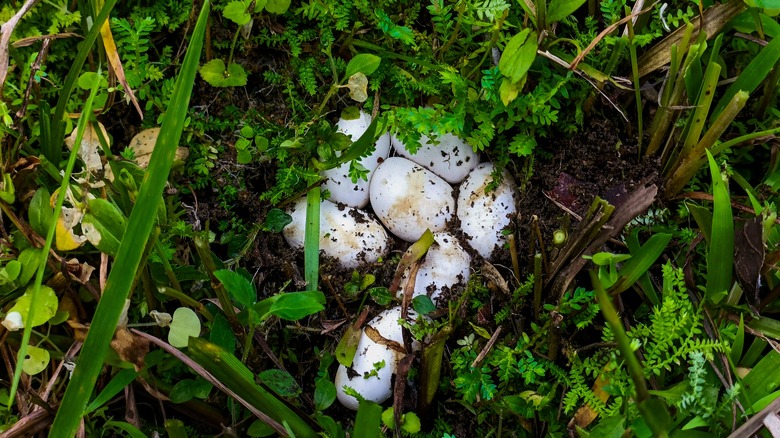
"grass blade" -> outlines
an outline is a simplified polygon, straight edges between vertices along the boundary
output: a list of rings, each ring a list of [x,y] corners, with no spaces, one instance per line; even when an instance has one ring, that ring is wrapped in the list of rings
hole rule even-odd
[[[319,186],[309,189],[307,196],[306,222],[304,244],[304,266],[306,286],[307,291],[318,291],[319,262],[320,218],[321,190]]]
[[[713,203],[712,234],[707,259],[707,281],[705,298],[716,304],[723,299],[731,287],[734,252],[734,228],[730,197],[727,185],[722,176],[718,166],[710,152],[706,151],[713,183]]]
[[[381,436],[381,421],[382,407],[376,403],[364,400],[360,402],[356,417],[354,430],[352,436],[359,437],[377,437]]]
[[[711,122],[717,119],[720,114],[726,107],[733,97],[740,92],[752,93],[764,80],[768,76],[780,59],[780,38],[774,38],[768,45],[764,47],[726,91],[710,117]]]
[[[630,259],[625,262],[618,272],[619,276],[618,280],[610,289],[610,294],[617,294],[626,290],[634,284],[653,264],[663,252],[672,237],[671,234],[658,233],[650,237],[645,244],[636,252],[632,251]]]
[[[137,203],[130,216],[126,233],[118,251],[116,262],[108,277],[105,292],[99,302],[79,360],[51,429],[51,437],[70,437],[74,435],[101,369],[124,304],[141,261],[145,245],[151,233],[156,216],[148,212],[157,210],[172,164],[175,151],[181,136],[202,49],[209,9],[209,1],[205,0],[179,74],[169,106],[164,117],[160,133],[146,174],[138,195]],[[95,23],[94,31],[101,23]]]

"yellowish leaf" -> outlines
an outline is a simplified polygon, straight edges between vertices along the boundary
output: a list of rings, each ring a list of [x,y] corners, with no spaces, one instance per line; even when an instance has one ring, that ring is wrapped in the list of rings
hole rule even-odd
[[[128,147],[134,151],[135,160],[139,167],[145,169],[148,165],[160,131],[160,127],[155,127],[144,130],[135,135],[131,140]],[[189,149],[182,147],[177,147],[175,154],[175,161],[185,161],[189,154]]]
[[[100,31],[107,58],[118,80],[121,84],[125,92],[130,99],[142,119],[143,119],[143,112],[132,90],[128,84],[112,33],[110,27],[109,22],[107,19],[103,24]]]

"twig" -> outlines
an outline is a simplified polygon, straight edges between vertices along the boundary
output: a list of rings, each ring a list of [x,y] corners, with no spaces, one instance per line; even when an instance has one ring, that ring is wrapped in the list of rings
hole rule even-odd
[[[495,331],[485,346],[479,354],[471,364],[471,368],[476,368],[484,359],[492,348],[499,336],[502,330],[500,325]]]
[[[12,34],[15,28],[24,15],[37,3],[37,0],[27,0],[22,6],[20,10],[10,19],[1,26],[0,27],[0,95],[2,95],[2,91],[4,86],[9,66],[9,42]]]

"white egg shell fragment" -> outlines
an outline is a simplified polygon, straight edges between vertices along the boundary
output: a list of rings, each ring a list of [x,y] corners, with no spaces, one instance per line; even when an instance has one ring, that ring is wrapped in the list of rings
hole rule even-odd
[[[371,204],[378,218],[393,234],[406,241],[413,242],[419,239],[427,228],[433,232],[443,230],[455,212],[455,201],[452,187],[445,181],[428,170],[413,162],[401,157],[391,157],[386,160],[376,169],[370,184],[370,194]]]
[[[366,399],[378,403],[386,401],[392,394],[392,376],[396,371],[398,361],[405,355],[384,343],[376,342],[369,337],[364,329],[362,334],[350,370],[341,364],[338,368],[335,379],[338,400],[347,408],[357,410],[359,403],[357,399],[345,393],[344,386],[348,386],[354,389]],[[398,306],[382,312],[372,319],[367,325],[371,327],[383,338],[391,343],[396,343],[400,348],[403,344],[402,327],[397,323],[401,318],[401,308]],[[416,317],[416,313],[409,310],[409,321],[413,321]]]
[[[329,201],[323,201],[320,206],[320,250],[327,256],[335,258],[346,268],[354,268],[363,263],[371,263],[376,261],[387,252],[388,238],[386,231],[379,222],[367,213],[351,207],[336,204]],[[298,200],[288,212],[292,217],[292,222],[285,227],[283,231],[284,236],[290,246],[301,250],[304,246],[307,201],[305,197]]]
[[[321,173],[327,179],[322,187],[330,192],[330,200],[358,208],[364,208],[369,203],[369,182],[374,171],[380,163],[389,156],[390,146],[390,134],[384,134],[376,141],[374,151],[368,156],[357,161],[368,170],[367,180],[360,179],[354,184],[349,174],[350,162],[343,163],[338,167],[326,170]],[[358,140],[366,131],[371,122],[371,117],[361,110],[358,119],[349,120],[342,118],[337,123],[338,131],[348,136],[354,141]]]
[[[470,277],[470,270],[471,256],[465,251],[456,237],[448,232],[438,232],[433,235],[435,240],[428,250],[416,276],[413,297],[420,295],[428,295],[435,303],[441,294],[446,291],[458,293],[465,287]],[[409,279],[408,271],[404,274],[398,294],[400,298]]]
[[[479,164],[478,154],[465,141],[450,133],[437,136],[438,144],[433,144],[429,137],[423,135],[421,139],[421,145],[415,154],[410,153],[402,142],[394,136],[390,138],[395,152],[425,167],[452,184],[457,184],[461,182],[468,176],[469,172]]]
[[[510,224],[511,219],[516,213],[517,191],[515,182],[505,169],[502,181],[494,190],[487,192],[487,187],[493,180],[492,173],[496,167],[490,163],[482,163],[474,169],[465,181],[461,184],[457,204],[457,215],[460,220],[462,229],[467,239],[467,243],[483,257],[489,258],[497,248],[503,246],[505,239],[501,232]]]

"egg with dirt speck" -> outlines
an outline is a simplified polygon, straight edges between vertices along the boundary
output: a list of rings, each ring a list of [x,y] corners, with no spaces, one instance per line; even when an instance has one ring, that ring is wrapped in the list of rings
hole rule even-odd
[[[379,220],[388,228],[391,233],[408,242],[413,242],[419,239],[427,228],[433,232],[445,230],[447,221],[453,217],[455,209],[454,189],[444,180],[430,171],[411,161],[401,157],[391,157],[380,164],[373,176],[369,187],[371,204]]]
[[[451,184],[460,184],[479,163],[479,157],[472,147],[455,135],[448,133],[436,137],[434,142],[427,135],[422,135],[419,149],[414,153],[409,152],[403,143],[395,136],[391,136],[391,143],[395,151],[400,155],[425,167]]]
[[[390,134],[384,134],[374,143],[374,150],[366,157],[356,160],[358,164],[364,167],[367,172],[367,179],[359,179],[354,182],[349,174],[350,162],[346,162],[335,168],[322,171],[322,175],[327,178],[322,187],[330,192],[330,200],[337,203],[342,203],[352,207],[361,208],[365,207],[369,201],[369,182],[373,173],[379,164],[389,155],[390,147]],[[350,137],[353,142],[358,140],[366,131],[371,122],[371,117],[361,110],[356,119],[348,119],[342,116],[337,123],[338,131]]]
[[[350,369],[340,364],[335,377],[335,383],[338,400],[346,407],[353,410],[358,410],[359,403],[356,398],[346,393],[344,386],[352,388],[364,398],[377,403],[382,403],[392,396],[392,376],[396,373],[398,361],[404,357],[402,328],[398,321],[402,319],[400,305],[382,312],[372,319],[362,333]],[[413,321],[416,317],[416,312],[409,310],[408,321]]]
[[[344,268],[355,268],[362,264],[375,262],[388,251],[388,236],[384,228],[377,220],[367,213],[352,207],[341,205],[328,201],[322,201],[320,205],[320,250],[327,256],[337,259]],[[283,229],[283,235],[290,246],[297,249],[303,249],[305,236],[307,202],[305,197],[298,200],[288,212],[292,218],[292,222]]]
[[[457,204],[457,215],[460,220],[460,226],[466,238],[466,243],[485,258],[490,258],[492,254],[506,242],[503,232],[510,224],[517,211],[516,205],[518,197],[516,185],[510,174],[505,169],[500,184],[488,191],[493,182],[494,165],[490,163],[482,163],[474,169],[460,186]]]
[[[426,253],[415,278],[413,297],[421,295],[428,295],[435,304],[443,292],[448,292],[452,294],[458,294],[464,289],[470,277],[470,271],[471,257],[461,245],[458,239],[451,232],[434,232],[434,242]],[[398,293],[400,299],[409,280],[409,271],[404,274]]]

